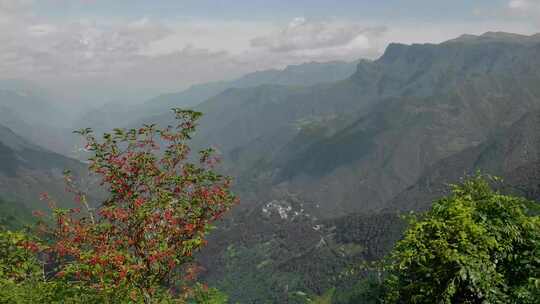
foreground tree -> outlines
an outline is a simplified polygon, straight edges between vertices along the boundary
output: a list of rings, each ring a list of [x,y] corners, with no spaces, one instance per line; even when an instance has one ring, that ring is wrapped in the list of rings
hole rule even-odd
[[[430,211],[418,218],[413,218],[403,240],[399,242],[392,253],[388,279],[385,283],[389,303],[540,303],[540,218],[534,210],[536,204],[521,198],[503,195],[492,190],[488,182],[480,175],[454,187],[453,194],[436,202]]]
[[[205,290],[205,286],[190,284],[198,269],[193,263],[193,254],[205,245],[205,236],[214,223],[237,201],[230,190],[230,179],[215,173],[212,169],[217,160],[210,149],[200,152],[197,164],[189,161],[190,150],[187,143],[195,129],[196,123],[201,114],[193,111],[175,110],[178,126],[160,129],[152,125],[130,130],[116,129],[113,134],[104,134],[102,142],[95,138],[90,129],[79,131],[87,140],[86,149],[92,153],[89,167],[92,172],[97,174],[108,191],[108,197],[94,209],[89,205],[86,193],[81,192],[70,175],[66,176],[68,188],[74,195],[80,207],[69,209],[54,208],[54,202],[44,195],[54,209],[52,225],[46,225],[44,220],[39,226],[39,232],[51,242],[38,249],[57,263],[56,278],[74,286],[85,286],[112,302],[128,299],[147,303],[176,301],[181,302],[200,295],[194,295],[195,291]]]

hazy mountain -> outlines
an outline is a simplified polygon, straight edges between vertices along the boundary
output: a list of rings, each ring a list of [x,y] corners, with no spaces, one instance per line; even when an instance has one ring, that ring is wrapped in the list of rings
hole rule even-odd
[[[52,151],[66,154],[72,151],[75,137],[71,133],[69,127],[71,118],[53,101],[51,93],[31,82],[20,80],[0,80],[0,124],[4,126],[8,127],[18,134],[31,141]]]
[[[67,119],[62,116],[61,110],[55,106],[51,99],[51,93],[31,82],[20,80],[11,80],[0,80],[0,105],[2,112],[9,110],[14,112],[28,124],[41,124],[53,126],[60,126],[64,124],[59,118]]]
[[[0,125],[0,197],[6,200],[24,204],[28,209],[43,209],[47,208],[46,203],[38,201],[41,193],[46,192],[50,193],[52,197],[58,198],[61,205],[67,194],[64,193],[63,170],[67,169],[72,170],[77,174],[83,172],[84,165],[77,161],[49,151],[31,143],[16,134],[10,129]]]
[[[217,95],[230,88],[243,88],[254,87],[267,84],[270,85],[279,85],[302,86],[339,81],[345,79],[354,73],[356,63],[342,62],[337,61],[333,62],[320,63],[314,62],[288,66],[282,70],[268,70],[260,71],[248,74],[238,79],[230,81],[217,82],[193,86],[183,92],[161,95],[145,103],[145,108],[169,111],[168,110],[173,107],[193,107],[208,99]]]
[[[353,62],[337,62],[318,63],[314,62],[291,66],[288,66],[282,70],[268,70],[251,73],[235,80],[209,83],[192,86],[184,91],[160,95],[140,105],[132,106],[113,105],[109,104],[103,107],[86,112],[77,120],[76,128],[92,126],[98,127],[100,132],[116,127],[129,126],[146,122],[166,121],[171,115],[170,109],[174,107],[188,108],[193,107],[231,88],[246,88],[264,85],[311,85],[319,83],[333,82],[347,78],[354,73],[357,64]]]

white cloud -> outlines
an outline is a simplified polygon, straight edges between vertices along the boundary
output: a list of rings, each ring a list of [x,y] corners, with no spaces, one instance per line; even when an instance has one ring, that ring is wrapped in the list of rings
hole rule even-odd
[[[386,30],[386,27],[367,27],[356,23],[339,21],[327,21],[323,22],[311,21],[301,17],[293,19],[287,26],[269,35],[257,37],[251,40],[251,44],[253,47],[265,49],[272,52],[281,53],[296,52],[308,55],[328,53],[338,55],[358,51],[357,56],[362,54],[366,50],[372,48],[371,40],[376,39],[383,35]]]
[[[3,23],[0,38],[0,71],[4,75],[11,75],[19,77],[49,78],[54,77],[58,78],[100,73],[108,73],[116,69],[121,69],[136,64],[145,48],[150,44],[168,35],[169,31],[159,23],[144,19],[126,23],[99,24],[86,20],[80,20],[75,22],[47,20],[44,22],[35,17],[25,19],[15,18],[11,22]]]
[[[267,22],[257,21],[230,21],[208,20],[183,19],[174,21],[167,22],[167,27],[172,31],[171,35],[164,38],[151,44],[147,51],[148,55],[159,55],[181,50],[187,47],[193,47],[203,49],[217,50],[226,51],[232,54],[241,54],[250,49],[250,40],[254,37],[275,30],[276,26]]]
[[[32,14],[29,5],[17,6],[10,2],[3,11],[14,18],[0,27],[0,74],[5,77],[36,80],[41,84],[80,94],[90,91],[99,91],[100,82],[104,92],[120,86],[126,90],[136,88],[146,88],[155,92],[178,90],[193,84],[232,78],[256,70],[274,68],[313,60],[320,61],[343,59],[352,60],[367,56],[373,56],[380,51],[375,41],[384,32],[383,28],[363,27],[354,23],[337,21],[313,22],[298,17],[284,26],[262,22],[225,22],[196,20],[158,21],[148,18],[132,20],[100,20],[84,19],[72,21],[62,19],[42,18]]]

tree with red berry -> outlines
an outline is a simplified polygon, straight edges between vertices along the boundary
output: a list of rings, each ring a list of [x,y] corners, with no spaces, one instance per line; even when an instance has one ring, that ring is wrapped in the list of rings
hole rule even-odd
[[[126,297],[138,302],[153,303],[165,297],[181,301],[191,296],[194,284],[188,282],[194,278],[197,267],[194,263],[193,255],[206,244],[205,237],[214,223],[235,204],[236,199],[230,190],[231,179],[213,171],[217,160],[213,149],[202,150],[194,162],[188,145],[201,113],[188,110],[174,109],[177,125],[161,129],[151,124],[139,129],[115,129],[113,133],[106,134],[99,141],[89,129],[78,131],[87,141],[86,149],[93,154],[89,161],[89,170],[97,175],[108,194],[104,201],[94,208],[88,201],[87,194],[79,190],[73,178],[67,173],[66,179],[69,190],[73,193],[80,206],[70,209],[54,208],[52,225],[40,224],[40,230],[52,241],[42,250],[57,263],[56,277],[75,284],[82,284],[112,299],[116,297]]]

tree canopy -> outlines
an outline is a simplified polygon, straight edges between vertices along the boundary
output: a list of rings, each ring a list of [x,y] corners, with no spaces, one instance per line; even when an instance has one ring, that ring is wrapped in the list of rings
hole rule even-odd
[[[538,303],[540,299],[540,218],[537,214],[537,205],[523,198],[505,195],[493,190],[488,181],[480,175],[453,186],[452,194],[435,202],[431,210],[421,216],[411,218],[409,228],[390,256],[389,276],[385,283],[385,288],[388,292],[386,301],[390,303],[467,303]]]

